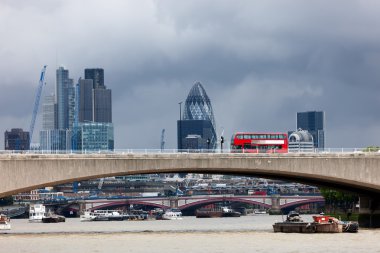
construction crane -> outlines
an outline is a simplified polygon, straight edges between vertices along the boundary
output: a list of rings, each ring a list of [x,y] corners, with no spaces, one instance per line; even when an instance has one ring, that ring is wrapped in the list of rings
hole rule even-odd
[[[161,140],[161,151],[165,150],[164,149],[165,144],[164,137],[165,133],[165,129],[162,129]]]
[[[35,123],[38,111],[40,100],[41,95],[44,82],[45,74],[47,65],[44,65],[44,66],[41,72],[38,88],[36,94],[35,102],[33,110],[32,118],[29,130],[29,145],[31,145]]]

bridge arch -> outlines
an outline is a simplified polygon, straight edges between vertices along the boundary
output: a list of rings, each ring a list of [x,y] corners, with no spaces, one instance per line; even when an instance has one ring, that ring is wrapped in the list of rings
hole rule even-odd
[[[127,201],[119,201],[106,203],[94,206],[95,207],[90,208],[90,210],[94,210],[101,209],[109,207],[118,206],[129,205],[131,204],[136,205],[140,205],[151,206],[163,209],[165,209],[170,208],[166,205],[148,202],[137,200],[129,200]]]
[[[0,155],[0,172],[3,176],[3,181],[0,185],[0,197],[6,196],[38,188],[76,181],[112,176],[140,174],[165,173],[178,173],[185,172],[192,173],[225,174],[244,175],[268,178],[275,178],[321,186],[322,185],[334,188],[350,190],[359,193],[377,196],[380,192],[380,154],[255,154],[124,154],[59,155],[40,155],[24,154]]]
[[[303,200],[287,203],[286,203],[280,206],[281,209],[283,209],[291,207],[295,207],[304,205],[314,203],[325,203],[325,200],[322,198],[318,198],[320,199],[301,199]]]
[[[232,197],[222,197],[218,198],[214,198],[206,199],[198,201],[193,202],[188,204],[183,205],[179,208],[182,210],[194,207],[217,203],[224,202],[234,202],[241,203],[254,204],[259,205],[265,208],[269,208],[272,206],[271,205],[254,200],[250,200],[242,198]]]

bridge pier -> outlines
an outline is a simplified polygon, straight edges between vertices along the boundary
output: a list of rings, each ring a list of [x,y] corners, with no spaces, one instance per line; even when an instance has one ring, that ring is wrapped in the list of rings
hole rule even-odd
[[[79,208],[78,213],[79,215],[84,214],[84,213],[86,210],[86,203],[84,201],[80,201],[79,203],[78,201]]]
[[[380,228],[380,197],[360,196],[359,201],[359,225],[360,227],[369,228]]]
[[[169,200],[170,206],[169,204],[170,208],[178,208],[179,206],[179,202],[178,197],[171,197]]]
[[[271,200],[272,204],[270,209],[269,210],[269,214],[272,215],[278,215],[282,213],[280,206],[280,195],[276,194],[272,194],[274,195],[271,195]]]

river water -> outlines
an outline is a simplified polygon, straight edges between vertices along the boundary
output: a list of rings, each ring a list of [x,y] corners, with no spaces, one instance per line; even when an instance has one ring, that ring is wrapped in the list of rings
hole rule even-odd
[[[282,216],[255,215],[236,218],[226,218],[198,219],[194,217],[186,217],[182,220],[174,220],[168,221],[160,220],[144,221],[80,222],[78,218],[66,219],[65,223],[52,224],[36,223],[29,223],[27,219],[12,220],[12,230],[5,232],[0,232],[0,253],[27,252],[37,253],[70,252],[108,252],[112,253],[125,252],[137,252],[142,253],[163,252],[167,253],[198,252],[216,253],[225,252],[254,252],[267,253],[272,252],[307,253],[314,252],[318,253],[337,252],[353,253],[363,252],[367,253],[380,252],[380,230],[369,230],[361,229],[358,233],[352,234],[347,233],[333,234],[295,234],[273,233],[272,226],[274,222],[282,220]],[[311,216],[303,216],[305,221],[312,221]]]

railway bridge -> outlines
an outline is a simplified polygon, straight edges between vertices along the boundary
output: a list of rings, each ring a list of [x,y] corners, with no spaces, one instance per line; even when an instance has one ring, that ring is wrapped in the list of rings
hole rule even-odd
[[[178,153],[168,154],[162,153],[146,154],[126,153],[121,152],[103,154],[99,153],[89,154],[0,154],[0,173],[2,180],[0,187],[0,197],[1,197],[42,187],[77,181],[103,177],[139,174],[162,173],[188,173],[229,174],[253,176],[268,178],[274,178],[314,185],[330,187],[360,193],[360,225],[365,226],[380,227],[380,153],[349,153],[309,154],[246,154],[224,153]]]
[[[222,202],[238,202],[258,205],[266,209],[270,209],[275,212],[279,212],[282,209],[294,206],[299,206],[312,203],[324,203],[325,199],[321,196],[290,196],[270,195],[272,196],[264,195],[242,195],[227,194],[223,195],[206,195],[184,196],[162,197],[127,198],[123,199],[106,199],[86,200],[80,201],[84,206],[80,207],[85,210],[91,210],[102,209],[115,206],[138,205],[145,205],[152,206],[164,209],[173,208],[177,208],[183,210],[194,207],[198,207],[210,204]]]

